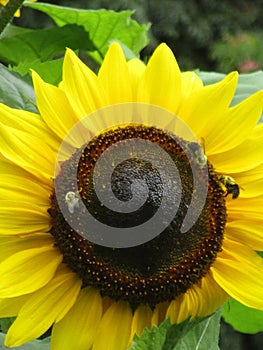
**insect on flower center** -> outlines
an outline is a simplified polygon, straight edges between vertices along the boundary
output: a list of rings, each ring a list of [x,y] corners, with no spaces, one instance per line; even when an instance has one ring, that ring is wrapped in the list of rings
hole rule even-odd
[[[83,280],[83,286],[93,286],[100,290],[101,296],[107,296],[115,300],[127,300],[135,308],[140,304],[144,303],[154,307],[157,303],[171,300],[185,292],[206,274],[221,248],[226,218],[225,198],[221,183],[198,143],[186,141],[172,134],[157,128],[137,124],[120,126],[103,132],[94,138],[86,145],[76,151],[62,166],[61,172],[55,179],[56,193],[51,194],[51,206],[49,210],[52,224],[51,233],[63,255],[64,261]],[[145,197],[143,187],[138,186],[136,193],[134,183],[144,184],[147,188],[147,195],[142,204],[135,211],[115,211],[102,204],[94,188],[93,178],[95,166],[101,155],[116,143],[121,141],[133,143],[135,139],[146,140],[162,148],[174,163],[180,177],[180,192],[178,182],[172,185],[174,192],[170,191],[164,192],[164,183],[159,168],[146,159],[147,157],[140,158],[133,156],[117,164],[112,164],[113,170],[111,180],[112,191],[117,200],[127,203],[137,196],[140,203],[140,195]],[[116,227],[121,232],[131,227],[139,227],[156,215],[165,198],[163,194],[171,200],[178,196],[178,206],[174,216],[157,235],[140,245],[124,248],[113,248],[95,243],[79,233],[82,229],[87,231],[90,227],[83,227],[80,220],[78,233],[65,219],[62,213],[66,211],[75,221],[84,207],[99,221],[111,227]],[[195,182],[205,186],[207,191],[204,203],[200,208],[200,214],[185,232],[181,229],[185,226],[185,220],[195,193]],[[170,163],[159,159],[158,161],[166,172],[170,171]],[[74,184],[72,168],[77,168],[77,188]],[[57,195],[63,198],[64,207],[58,206]],[[193,176],[193,162],[197,170]],[[205,181],[205,173],[209,174]],[[148,232],[146,227],[143,235]],[[163,211],[165,218],[165,205]]]

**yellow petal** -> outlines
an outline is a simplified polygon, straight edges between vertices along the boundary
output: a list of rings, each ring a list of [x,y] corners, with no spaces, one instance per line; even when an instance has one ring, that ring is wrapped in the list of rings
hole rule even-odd
[[[244,185],[247,183],[248,183],[262,179],[263,169],[263,161],[259,166],[249,170],[250,171],[244,172],[236,173],[232,176],[236,176],[234,177],[237,178],[238,182],[242,182],[242,185]]]
[[[263,310],[263,281],[262,277],[263,265],[263,259],[256,254],[252,249],[242,244],[225,238],[223,245],[223,251],[219,253],[211,269],[214,278],[219,285],[232,297],[246,306],[258,309]]]
[[[0,177],[1,181],[0,186],[0,196],[1,200],[11,200],[16,203],[18,201],[26,201],[33,204],[48,208],[50,206],[50,202],[49,195],[50,197],[50,192],[46,190],[43,186],[35,181],[33,181],[24,176],[23,177],[10,174],[1,174]]]
[[[229,221],[240,220],[248,220],[249,222],[258,221],[261,223],[263,222],[263,196],[258,196],[260,197],[252,198],[240,198],[233,200],[231,200],[231,199],[227,201],[227,210]]]
[[[163,302],[156,305],[153,311],[152,322],[151,322],[153,327],[153,325],[159,326],[166,318],[166,316],[167,310],[170,304],[169,302]]]
[[[240,192],[240,197],[245,198],[250,198],[254,197],[261,196],[263,195],[263,162],[262,164],[248,171],[239,173],[233,173],[232,176],[240,187],[241,191]]]
[[[17,316],[18,313],[21,308],[24,304],[31,296],[31,294],[26,294],[28,295],[18,296],[20,297],[8,298],[0,299],[0,317],[3,318],[7,318]]]
[[[182,322],[183,321],[191,315],[189,308],[188,302],[188,298],[183,298],[183,296],[182,295],[171,301],[169,306],[167,310],[166,317],[170,318],[170,322],[173,324]]]
[[[70,310],[62,320],[54,325],[52,330],[51,345],[51,349],[56,350],[73,350],[71,349],[85,350],[90,349],[93,343],[99,325],[101,320],[102,312],[102,299],[98,291],[92,288],[85,288],[80,291],[79,297],[76,302]]]
[[[236,181],[240,187],[240,197],[243,198],[250,198],[254,197],[261,196],[263,195],[263,177],[260,179],[249,182],[242,183],[244,182],[239,180],[237,177],[235,177],[237,181]]]
[[[243,142],[252,131],[261,116],[263,104],[263,91],[259,91],[234,107],[230,108],[227,112],[222,115],[218,115],[218,118],[213,118],[213,126],[211,122],[210,129],[206,130],[204,135],[205,139],[205,148],[207,156],[227,151],[237,146]]]
[[[40,179],[45,182],[50,180],[53,175],[53,169],[55,162],[55,153],[51,150],[47,144],[40,139],[30,134],[20,130],[1,124],[0,125],[0,151],[4,157],[28,171]]]
[[[169,317],[172,324],[177,323],[183,322],[186,319],[191,316],[194,317],[198,314],[199,304],[199,299],[195,289],[194,288],[190,288],[187,292],[181,295],[171,302],[167,310],[166,317]]]
[[[51,131],[43,120],[40,115],[27,111],[11,108],[1,103],[0,104],[0,108],[1,122],[6,125],[10,127],[15,127],[20,130],[45,140],[48,144],[53,150],[57,150],[61,141],[57,138],[56,138],[52,131]]]
[[[194,285],[193,288],[195,290],[198,297],[197,301],[198,303],[198,307],[197,312],[195,316],[201,317],[205,317],[212,314],[214,312],[222,305],[226,302],[229,296],[216,282],[212,276],[211,272],[209,270],[203,278],[202,278],[201,282]]]
[[[144,102],[160,106],[175,113],[181,101],[181,73],[175,58],[172,52],[166,44],[162,44],[157,47],[149,61],[139,84],[138,93],[138,102]]]
[[[193,285],[187,292],[171,302],[167,310],[166,317],[170,317],[171,323],[179,323],[183,321],[190,316],[192,318],[197,317],[205,317],[211,314],[217,310],[229,297],[227,293],[216,283],[212,276],[210,271],[208,271],[201,281]]]
[[[15,125],[17,129],[28,132],[32,133],[42,131],[48,131],[48,129],[41,118],[42,117],[38,114],[33,113],[28,111],[12,108],[2,103],[0,103],[1,122],[6,125],[11,127],[14,126],[14,119],[15,121]]]
[[[192,318],[196,317],[198,313],[200,300],[199,301],[198,293],[197,293],[195,288],[190,288],[187,292],[181,295],[177,298],[171,302],[170,306],[168,307],[166,317],[169,317],[172,324],[176,323],[180,323],[190,317]]]
[[[216,154],[209,156],[209,159],[216,169],[216,171],[225,174],[231,174],[233,173],[247,171],[258,166],[262,164],[262,156],[263,134],[263,124],[260,124],[255,127],[253,132],[246,140],[236,147],[228,151]]]
[[[65,92],[72,107],[79,119],[89,114],[93,111],[102,107],[105,105],[105,97],[101,86],[96,75],[78,58],[72,50],[67,49],[64,60],[63,69],[63,80],[60,84],[59,87]]]
[[[54,238],[48,233],[40,233],[36,234],[29,234],[25,236],[8,236],[0,235],[0,260],[1,262],[14,254],[27,249],[37,248],[44,247],[52,247],[54,244]]]
[[[16,201],[10,200],[0,200],[0,234],[6,235],[6,234],[10,235],[25,234],[37,232],[47,232],[50,228],[50,217],[46,209],[29,202]]]
[[[127,62],[127,63],[129,74],[132,90],[133,95],[133,99],[132,99],[135,103],[137,100],[137,93],[140,80],[146,68],[145,64],[140,60],[136,58],[134,58]]]
[[[128,345],[130,336],[132,319],[132,312],[130,307],[128,303],[120,301],[112,304],[103,316],[97,332],[96,336],[92,350],[125,350]]]
[[[252,221],[248,220],[236,220],[229,223],[228,221],[225,232],[226,236],[233,240],[237,241],[252,248],[254,250],[263,251],[263,230],[262,228],[263,222]]]
[[[151,322],[153,313],[151,309],[148,305],[140,305],[136,310],[133,317],[131,329],[131,333],[130,342],[131,342],[134,336],[135,333],[139,336],[141,335],[145,327],[146,328],[151,329]]]
[[[51,179],[48,181],[39,183],[39,179],[35,176],[26,170],[8,160],[0,153],[0,159],[1,179],[3,175],[4,176],[17,176],[24,179],[28,179],[28,181],[31,181],[38,184],[50,194],[53,189],[53,180]]]
[[[103,305],[103,314],[107,311],[112,304],[116,302],[115,301],[109,297],[105,296],[107,297],[103,297],[102,299]]]
[[[53,276],[58,266],[62,260],[62,256],[56,248],[50,247],[44,247],[40,248],[28,249],[17,253],[4,260],[0,265],[0,298],[14,297],[30,293],[42,287],[48,283]]]
[[[98,74],[98,78],[105,91],[107,98],[108,103],[112,104],[124,102],[132,102],[132,92],[129,73],[128,68],[125,57],[120,45],[117,43],[112,43],[105,57],[102,65],[100,69]]]
[[[63,269],[60,269],[54,278],[45,286],[31,295],[30,299],[24,304],[20,310],[16,319],[9,329],[5,341],[6,346],[19,346],[42,335],[51,327],[54,322],[62,319],[70,309],[75,302],[81,287],[81,281],[75,273],[68,271],[67,273],[63,272]]]
[[[184,72],[181,74],[182,80],[182,99],[185,101],[194,93],[197,91],[202,89],[203,87],[203,83],[201,79],[193,72],[189,72]]]
[[[182,118],[190,127],[198,138],[207,136],[205,132],[212,128],[217,128],[213,120],[226,111],[230,104],[234,94],[236,87],[238,77],[237,73],[233,72],[220,82],[214,84],[208,85],[201,89],[196,90],[183,104],[178,112],[178,116]]]
[[[50,84],[46,83],[41,79],[37,73],[33,71],[32,75],[38,108],[44,120],[48,126],[59,138],[63,140],[75,123],[79,121],[64,92],[64,91]]]

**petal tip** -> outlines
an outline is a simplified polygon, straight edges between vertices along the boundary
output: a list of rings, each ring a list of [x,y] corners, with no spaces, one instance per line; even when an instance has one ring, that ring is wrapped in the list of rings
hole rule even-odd
[[[114,56],[116,60],[116,56],[120,58],[120,57],[125,59],[126,62],[126,60],[122,47],[117,41],[112,41],[114,42],[111,42],[107,52],[105,56],[105,59],[107,56],[111,57],[112,60],[113,58]]]

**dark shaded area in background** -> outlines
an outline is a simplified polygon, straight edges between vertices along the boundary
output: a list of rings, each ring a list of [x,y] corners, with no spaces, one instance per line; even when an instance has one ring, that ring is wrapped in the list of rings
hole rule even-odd
[[[219,341],[220,350],[262,350],[263,348],[263,335],[262,333],[254,334],[255,335],[244,334],[237,332],[229,325],[224,322],[223,321],[221,325],[220,336],[220,343]]]
[[[113,1],[103,0],[65,0],[41,1],[59,5],[81,8],[96,9],[104,8],[119,11],[129,9],[135,9],[134,19],[141,23],[152,23],[149,34],[150,40],[149,45],[142,51],[142,58],[147,60],[159,42],[166,42],[174,52],[182,70],[193,69],[210,70],[225,72],[236,69],[242,72],[247,72],[263,68],[263,25],[262,21],[263,11],[263,0],[246,1],[242,0],[201,0],[197,1],[191,0],[117,0]],[[251,335],[242,334],[234,331],[232,327],[222,322],[220,341],[220,350],[263,350],[263,334]],[[21,26],[32,28],[41,28],[53,26],[53,22],[44,14],[27,8],[23,10],[21,18],[15,19],[15,23]]]

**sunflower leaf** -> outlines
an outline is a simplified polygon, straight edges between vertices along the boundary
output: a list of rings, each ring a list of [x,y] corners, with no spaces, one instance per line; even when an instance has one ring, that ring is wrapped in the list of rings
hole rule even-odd
[[[232,104],[235,105],[256,92],[263,89],[263,71],[259,71],[257,72],[246,74],[240,74],[236,93],[233,100]]]
[[[23,109],[29,111],[33,112],[37,112],[35,105],[35,96],[33,87],[27,81],[22,79],[17,73],[10,72],[4,65],[0,64],[0,102],[1,102],[13,108]]]
[[[62,69],[64,58],[58,58],[58,59],[42,62],[39,60],[37,60],[31,63],[32,64],[26,63],[19,63],[19,65],[13,68],[13,71],[15,71],[23,75],[27,73],[29,69],[31,69],[37,72],[45,82],[55,85],[59,85],[58,84],[62,79]]]
[[[9,37],[9,38],[14,36],[27,33],[32,31],[32,29],[21,27],[14,25],[10,23],[9,23],[4,30],[0,35],[0,39],[6,38]]]
[[[48,338],[46,338],[42,340],[36,340],[23,345],[18,347],[12,348],[15,350],[49,350],[50,348],[50,339]],[[5,345],[4,347],[5,334],[1,333],[0,334],[0,349],[6,349]]]
[[[193,327],[188,326],[188,330],[184,330],[176,343],[173,347],[173,342],[175,338],[174,332],[179,332],[176,328],[172,331],[170,335],[168,334],[166,341],[162,350],[188,350],[192,349],[199,350],[219,350],[218,342],[219,340],[220,323],[221,315],[221,310],[218,310],[217,312],[210,316],[199,322],[194,322]]]
[[[67,25],[59,29],[58,27],[49,29],[32,30],[28,32],[9,37],[5,37],[0,40],[0,59],[2,62],[16,66],[23,63],[24,75],[34,64],[34,62],[44,62],[51,59],[60,54],[64,54],[66,46],[75,49],[81,49],[85,50],[93,48],[88,35],[81,26],[73,25]]]
[[[221,312],[220,310],[211,316],[202,320],[197,319],[191,322],[187,320],[177,325],[171,325],[169,320],[165,320],[160,326],[160,328],[154,327],[150,330],[145,329],[142,334],[141,337],[135,336],[132,344],[129,350],[190,350],[194,349],[199,350],[219,350],[218,344]]]
[[[99,10],[87,10],[77,9],[42,3],[36,3],[26,2],[22,5],[30,7],[43,12],[50,16],[59,27],[69,24],[75,24],[84,27],[85,30],[89,35],[96,50],[88,50],[90,55],[98,62],[101,63],[106,53],[110,43],[114,40],[117,40],[128,48],[137,56],[140,52],[148,43],[147,32],[149,25],[139,25],[136,21],[131,18],[133,11],[128,10],[117,13],[118,12],[103,9]]]
[[[222,314],[223,317],[226,322],[232,325],[235,330],[243,333],[252,334],[258,333],[263,331],[263,311],[258,310],[247,307],[241,304],[237,301],[231,298],[224,306]]]
[[[136,334],[135,336],[131,346],[128,350],[159,350],[163,349],[163,346],[165,342],[167,332],[171,325],[168,319],[163,322],[162,323],[159,327],[153,326],[151,330],[145,329],[144,330],[140,338]]]

